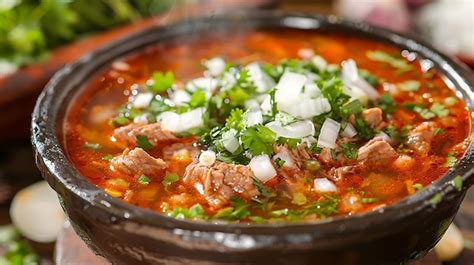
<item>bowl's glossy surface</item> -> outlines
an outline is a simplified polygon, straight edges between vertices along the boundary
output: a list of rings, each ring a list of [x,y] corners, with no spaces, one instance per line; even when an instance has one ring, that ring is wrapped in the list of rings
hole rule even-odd
[[[317,29],[384,41],[417,53],[423,58],[430,59],[463,98],[472,113],[474,80],[468,70],[419,41],[390,32],[365,25],[339,21],[338,18],[274,12],[260,12],[248,14],[239,13],[195,20],[166,27],[152,28],[100,48],[73,64],[67,66],[55,75],[39,98],[33,115],[32,128],[32,139],[36,152],[37,163],[44,177],[58,193],[65,209],[75,229],[94,251],[115,263],[128,264],[314,264],[317,260],[318,264],[399,264],[424,254],[434,245],[447,228],[457,211],[466,191],[474,181],[474,148],[472,142],[461,160],[444,176],[423,190],[395,204],[376,211],[347,218],[332,218],[319,223],[301,224],[268,224],[264,225],[218,224],[177,220],[143,209],[138,208],[111,197],[85,180],[70,163],[59,145],[57,127],[68,103],[81,84],[97,71],[117,58],[156,42],[169,40],[175,37],[202,32],[256,27]],[[464,185],[461,191],[456,191],[451,181],[457,174],[462,177]],[[438,202],[431,199],[435,196],[443,198]]]

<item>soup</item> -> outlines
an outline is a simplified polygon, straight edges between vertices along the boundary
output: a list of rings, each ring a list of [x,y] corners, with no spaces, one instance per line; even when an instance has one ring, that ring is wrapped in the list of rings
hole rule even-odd
[[[430,61],[380,42],[347,36],[300,30],[256,30],[227,33],[210,33],[205,36],[191,36],[157,44],[114,62],[87,82],[68,109],[62,127],[63,146],[72,162],[82,175],[110,195],[140,207],[147,208],[173,217],[199,220],[262,223],[267,222],[310,221],[371,211],[384,207],[420,190],[444,174],[464,152],[469,142],[470,118],[466,106],[445,83]]]

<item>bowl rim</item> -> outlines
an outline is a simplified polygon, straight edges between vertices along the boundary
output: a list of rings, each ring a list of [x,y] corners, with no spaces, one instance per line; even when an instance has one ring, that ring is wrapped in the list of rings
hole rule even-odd
[[[433,61],[438,71],[442,72],[456,86],[455,90],[460,93],[471,114],[471,127],[474,113],[474,81],[466,67],[439,52],[434,48],[415,37],[368,25],[364,23],[346,21],[334,16],[273,10],[262,11],[223,13],[210,18],[206,17],[195,18],[189,21],[179,22],[164,26],[159,25],[130,34],[118,40],[106,44],[59,70],[48,83],[39,97],[32,115],[31,138],[38,166],[43,165],[51,177],[45,177],[51,186],[63,197],[68,191],[86,202],[100,208],[118,220],[138,222],[144,225],[164,227],[172,229],[194,230],[214,232],[226,232],[242,234],[271,234],[304,233],[310,230],[317,231],[354,231],[405,218],[421,210],[436,207],[430,201],[437,193],[448,200],[457,191],[452,183],[455,176],[461,176],[463,183],[468,184],[463,186],[464,192],[474,181],[474,144],[471,140],[461,159],[441,177],[420,191],[397,202],[374,211],[348,216],[333,217],[314,222],[291,222],[256,224],[220,223],[176,219],[148,209],[141,208],[112,197],[91,183],[76,170],[63,151],[58,141],[57,117],[60,107],[68,102],[56,102],[68,93],[73,94],[77,92],[72,84],[66,89],[61,85],[102,54],[121,47],[130,42],[140,43],[137,37],[159,32],[173,35],[173,31],[182,27],[197,27],[217,22],[232,23],[250,21],[257,27],[264,25],[276,28],[312,29],[319,30],[323,27],[344,30],[352,31],[356,34],[386,42],[401,49],[414,51]],[[135,46],[122,53],[127,56],[141,49]],[[109,65],[118,56],[106,60]],[[151,37],[157,42],[162,40],[156,37]],[[473,131],[471,128],[470,136],[472,141]],[[181,34],[178,29],[176,36]],[[143,46],[153,45],[149,43]],[[90,77],[90,72],[86,79]]]

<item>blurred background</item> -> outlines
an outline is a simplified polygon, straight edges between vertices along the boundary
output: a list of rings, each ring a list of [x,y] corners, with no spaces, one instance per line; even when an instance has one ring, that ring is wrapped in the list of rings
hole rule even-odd
[[[94,258],[69,228],[63,228],[64,219],[55,196],[44,183],[38,183],[42,179],[35,165],[29,137],[30,116],[37,96],[50,78],[59,68],[107,42],[156,24],[166,24],[196,16],[212,15],[237,9],[275,9],[335,15],[351,20],[361,21],[422,38],[450,56],[474,68],[474,0],[229,0],[0,0],[0,226],[0,264],[105,264],[103,260]],[[433,264],[474,265],[474,195],[471,189],[456,219],[456,223],[461,230],[455,231],[453,240],[462,246],[447,245],[448,250],[457,250],[450,256],[432,253],[416,264]]]

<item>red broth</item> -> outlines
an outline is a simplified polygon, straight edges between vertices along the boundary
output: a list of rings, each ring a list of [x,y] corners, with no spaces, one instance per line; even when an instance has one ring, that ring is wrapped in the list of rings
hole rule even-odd
[[[398,72],[388,64],[372,60],[367,57],[367,51],[382,51],[389,54],[402,54],[400,50],[383,43],[354,37],[295,30],[279,30],[278,32],[266,31],[234,32],[230,34],[211,34],[197,38],[183,38],[150,46],[116,62],[87,81],[68,109],[63,124],[63,145],[71,162],[84,177],[113,196],[132,204],[159,212],[167,213],[176,208],[187,209],[197,204],[202,205],[205,216],[212,216],[230,204],[213,208],[190,186],[177,181],[165,188],[163,182],[165,171],[149,177],[146,185],[137,181],[137,177],[117,172],[111,169],[108,157],[117,156],[123,152],[124,146],[111,141],[115,128],[110,121],[116,114],[115,110],[127,102],[133,87],[146,82],[154,71],[172,71],[176,82],[182,82],[198,77],[202,71],[201,60],[219,56],[230,62],[245,64],[256,61],[274,64],[286,58],[298,58],[298,51],[303,48],[309,48],[326,59],[329,64],[339,64],[344,60],[351,58],[355,60],[360,69],[365,69],[380,80],[375,88],[381,93],[387,90],[397,104],[395,111],[385,122],[398,130],[409,124],[413,128],[426,121],[422,116],[402,106],[412,102],[429,106],[434,102],[443,102],[447,98],[455,97],[454,93],[443,81],[441,75],[433,69],[424,74],[417,59],[410,63],[414,69],[404,72]],[[396,147],[398,153],[408,155],[412,160],[397,167],[392,165],[351,175],[336,182],[338,188],[336,210],[329,215],[348,215],[368,211],[391,204],[430,184],[446,172],[450,163],[463,154],[469,141],[470,122],[469,113],[462,100],[456,99],[449,104],[449,114],[444,117],[435,117],[430,119],[437,127],[430,145],[431,149],[427,155],[421,156],[399,143]],[[307,203],[317,201],[323,196],[316,192],[309,192],[302,203],[295,204],[293,200],[277,197],[264,209],[250,206],[245,209],[249,211],[240,221],[257,221],[256,216],[276,221],[280,220],[274,211],[299,209]],[[188,165],[194,161],[191,157],[174,157],[167,165],[167,171],[182,177]],[[390,84],[402,83],[408,80],[418,81],[421,85],[416,91],[392,91]],[[147,152],[158,159],[163,156],[164,143]],[[305,216],[305,220],[319,219],[327,216],[321,214]],[[270,181],[264,185],[278,191],[278,183]],[[196,140],[192,137],[184,137],[177,142],[192,143]],[[84,148],[85,143],[94,143],[101,148]],[[180,194],[186,194],[191,196],[173,197]],[[243,200],[248,206],[253,201]]]

